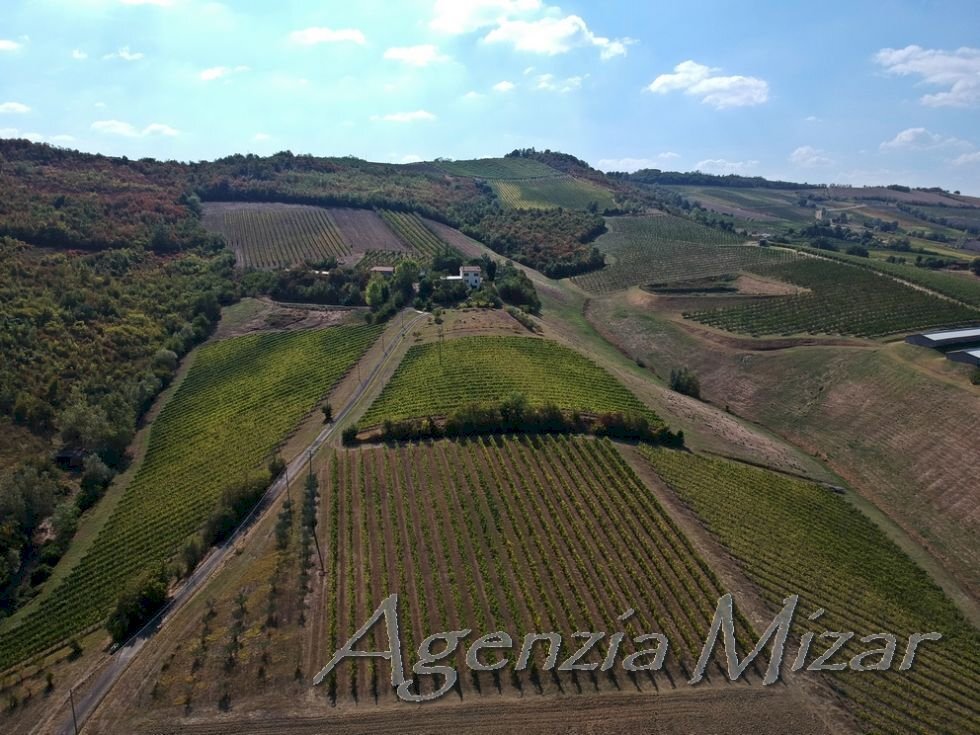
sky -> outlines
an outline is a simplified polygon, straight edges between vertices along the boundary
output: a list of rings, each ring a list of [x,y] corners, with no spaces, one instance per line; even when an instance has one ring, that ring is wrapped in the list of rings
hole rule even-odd
[[[937,186],[980,195],[980,3],[975,0],[891,0],[807,3],[705,0],[570,2],[554,5],[544,0],[224,0],[0,0],[0,137],[22,137],[91,152],[189,161],[240,153],[270,154],[281,150],[394,162],[498,156],[522,146],[572,153],[603,170],[661,169],[746,174],[808,182]]]

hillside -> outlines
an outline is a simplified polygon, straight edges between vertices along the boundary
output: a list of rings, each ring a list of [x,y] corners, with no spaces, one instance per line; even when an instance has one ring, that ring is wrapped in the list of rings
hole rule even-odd
[[[623,712],[653,712],[680,732],[967,733],[977,716],[977,458],[972,446],[980,373],[900,340],[915,331],[980,323],[980,277],[971,270],[978,200],[937,189],[829,187],[761,179],[654,171],[607,175],[568,153],[520,148],[500,158],[394,164],[284,152],[187,163],[94,156],[23,141],[0,141],[0,610],[0,731],[69,732],[72,705],[87,732],[231,733],[257,726],[272,733],[425,730],[402,699],[436,693],[441,677],[424,674],[399,694],[385,660],[348,661],[312,683],[331,656],[387,596],[397,593],[407,665],[435,630],[469,630],[467,644],[497,629],[514,635],[512,650],[482,653],[504,667],[469,671],[463,646],[449,657],[461,678],[435,710],[450,729],[535,730],[545,710],[557,729],[577,707],[615,728]],[[943,641],[926,643],[915,669],[862,674],[785,671],[779,687],[762,687],[769,650],[734,683],[721,647],[704,658],[705,680],[690,687],[717,603],[727,591],[735,596],[738,650],[748,652],[787,596],[802,594],[801,613],[824,607],[827,624],[867,633],[942,630]],[[524,633],[555,630],[565,646],[587,630],[615,631],[575,668],[558,669],[544,644],[520,654]],[[641,647],[656,630],[666,639],[660,665],[632,671],[620,662],[656,658]],[[826,628],[803,615],[787,646]],[[491,712],[499,703],[509,711],[506,727]],[[364,646],[382,644],[376,627]]]

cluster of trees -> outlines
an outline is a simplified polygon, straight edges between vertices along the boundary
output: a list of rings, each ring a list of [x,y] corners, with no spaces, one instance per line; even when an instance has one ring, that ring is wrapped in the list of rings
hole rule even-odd
[[[326,158],[283,151],[272,156],[236,155],[214,161],[189,165],[188,177],[193,188],[204,201],[271,201],[324,206],[348,206],[366,208],[383,208],[398,211],[414,211],[447,224],[453,224],[448,213],[456,206],[476,203],[488,199],[488,186],[469,179],[446,177],[445,172],[427,167],[407,167],[366,161],[352,157]]]
[[[686,367],[672,370],[669,379],[669,386],[672,390],[697,399],[701,398],[699,379],[695,373]]]
[[[524,394],[516,393],[495,404],[474,403],[460,407],[441,420],[431,417],[398,421],[386,420],[381,427],[380,439],[385,442],[414,440],[446,437],[450,438],[505,433],[583,433],[681,447],[684,442],[683,432],[672,433],[669,429],[651,424],[647,417],[639,414],[615,412],[595,414],[586,414],[576,411],[564,411],[554,404],[531,406]],[[351,444],[357,442],[357,428],[345,431],[345,442]]]
[[[495,251],[519,263],[533,268],[552,278],[563,278],[601,268],[605,265],[604,254],[589,244],[606,231],[605,221],[599,214],[559,208],[544,210],[503,210],[491,208],[462,223],[461,228],[464,233],[482,242]]]
[[[233,255],[199,251],[164,257],[136,247],[77,254],[43,251],[11,238],[0,237],[0,412],[0,425],[9,422],[37,437],[33,449],[14,457],[5,452],[6,465],[0,466],[0,488],[7,512],[0,513],[0,610],[11,611],[37,593],[74,535],[79,515],[97,502],[115,474],[127,464],[126,452],[142,415],[175,374],[180,357],[213,332],[222,305],[237,298]],[[66,476],[51,462],[48,448],[57,441],[65,447]],[[39,533],[43,519],[50,518],[49,532]]]
[[[59,481],[56,469],[47,463],[32,461],[0,476],[0,617],[12,611],[29,589],[44,582],[67,545],[65,539],[74,534],[77,513],[70,504],[62,504],[67,491]],[[52,518],[52,529],[57,537],[43,547],[35,545],[36,535],[43,522],[54,514],[56,508],[60,511]],[[23,559],[31,554],[40,560],[32,566],[24,566]]]
[[[428,311],[437,306],[446,307],[460,305],[488,308],[499,308],[506,304],[518,307],[524,311],[535,314],[540,312],[541,303],[533,283],[522,270],[509,261],[502,264],[484,254],[483,258],[470,260],[469,265],[480,265],[483,275],[481,288],[472,290],[463,282],[443,280],[444,275],[457,273],[463,261],[458,256],[436,259],[430,272],[420,279],[417,297],[415,301],[416,308]]]
[[[74,152],[20,140],[0,140],[0,233],[35,245],[90,250],[113,248],[149,248],[158,252],[221,247],[220,240],[209,234],[199,225],[200,201],[194,193],[183,165],[175,163],[140,162]]]
[[[632,173],[618,172],[608,172],[609,177],[624,179],[636,183],[652,185],[674,185],[711,186],[745,188],[806,189],[826,188],[826,185],[819,185],[771,180],[760,177],[747,177],[734,174],[718,175],[703,173],[698,171],[685,173],[664,171],[657,169],[642,169]]]

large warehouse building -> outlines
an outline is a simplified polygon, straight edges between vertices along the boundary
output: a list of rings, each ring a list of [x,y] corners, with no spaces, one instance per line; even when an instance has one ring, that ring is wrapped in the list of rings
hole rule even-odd
[[[980,326],[960,329],[912,335],[906,338],[906,342],[915,345],[934,348],[941,348],[959,345],[980,344]]]
[[[980,349],[974,349],[970,350],[965,350],[948,352],[946,355],[947,359],[958,362],[980,367]]]

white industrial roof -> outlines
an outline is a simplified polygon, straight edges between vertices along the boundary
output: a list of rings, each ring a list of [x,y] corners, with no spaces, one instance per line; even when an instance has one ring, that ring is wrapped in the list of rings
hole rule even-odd
[[[929,333],[922,335],[929,339],[935,340],[956,339],[975,337],[980,339],[980,327],[948,331]]]
[[[966,354],[968,354],[979,359],[980,359],[980,349],[972,349],[970,350],[965,350]]]

